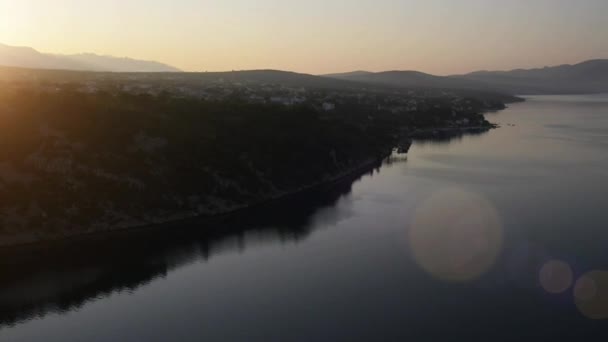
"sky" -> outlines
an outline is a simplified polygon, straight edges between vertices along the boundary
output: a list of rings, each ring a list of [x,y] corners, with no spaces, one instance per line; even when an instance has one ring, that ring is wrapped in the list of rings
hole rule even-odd
[[[0,43],[32,47],[42,52],[66,54],[88,52],[164,62],[187,71],[219,71],[269,68],[318,74],[359,70],[417,70],[441,75],[463,73],[476,70],[497,70],[534,67],[580,62],[587,59],[608,58],[608,0],[296,0],[0,0]]]

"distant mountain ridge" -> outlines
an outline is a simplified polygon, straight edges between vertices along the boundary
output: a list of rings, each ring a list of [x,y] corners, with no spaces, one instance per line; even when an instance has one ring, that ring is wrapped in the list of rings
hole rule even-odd
[[[451,89],[467,89],[484,90],[523,95],[534,94],[560,94],[599,93],[608,92],[608,59],[595,59],[572,65],[562,65],[558,66],[532,69],[517,69],[509,71],[479,71],[463,75],[437,76],[415,71],[394,71],[376,72],[359,71],[337,74],[323,75],[326,77],[353,81],[404,87],[440,88]]]
[[[372,72],[360,70],[356,71],[343,73],[337,73],[322,75],[322,76],[330,78],[335,78],[339,79],[341,78],[360,77],[364,77],[374,73]]]
[[[457,89],[482,89],[487,88],[485,85],[475,81],[454,77],[437,76],[416,71],[403,71],[396,70],[392,71],[376,72],[378,73],[361,71],[338,74],[323,75],[326,77],[352,81],[370,83],[405,88],[434,88]]]
[[[453,76],[487,84],[498,91],[502,91],[520,94],[565,94],[588,93],[599,93],[608,92],[608,59],[595,59],[572,65],[567,64],[558,66],[532,69],[517,69],[509,71],[479,71],[464,75]]]
[[[438,76],[416,71],[402,71],[398,70],[381,72],[357,71],[316,76],[276,70],[249,70],[226,72],[197,73],[197,78],[210,79],[223,79],[235,81],[251,81],[277,83],[292,85],[315,86],[341,88],[364,87],[370,85],[401,88],[479,91],[520,95],[539,94],[571,94],[608,92],[608,59],[595,59],[576,64],[532,69],[517,69],[509,71],[479,71],[462,75]],[[17,47],[0,44],[0,66],[56,70],[112,72],[182,72],[179,69],[159,62],[90,54],[64,55],[45,54],[28,47]]]
[[[5,66],[41,69],[76,70],[83,71],[131,72],[181,72],[177,68],[159,62],[139,60],[128,58],[122,58],[110,56],[102,56],[90,53],[71,55],[59,55],[43,53],[29,47],[18,47],[0,44],[0,65]]]

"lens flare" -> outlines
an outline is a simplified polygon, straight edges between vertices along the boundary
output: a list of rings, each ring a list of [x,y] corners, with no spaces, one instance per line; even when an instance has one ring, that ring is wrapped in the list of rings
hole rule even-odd
[[[574,294],[576,306],[583,315],[591,319],[599,320],[608,319],[608,272],[604,271],[594,271],[586,274],[579,278],[574,287]]]
[[[500,218],[495,208],[481,196],[459,189],[449,189],[434,194],[417,209],[409,233],[409,243],[416,262],[428,273],[442,280],[458,282],[473,281],[491,268],[502,249],[503,233]]]
[[[548,292],[554,294],[559,294],[564,292],[572,286],[573,280],[573,272],[570,266],[565,262],[556,260],[552,260],[544,264],[540,271],[539,278],[541,286]]]

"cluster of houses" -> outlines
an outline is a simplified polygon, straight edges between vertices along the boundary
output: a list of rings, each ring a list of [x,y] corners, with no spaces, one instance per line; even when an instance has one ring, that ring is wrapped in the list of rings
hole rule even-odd
[[[310,105],[324,112],[333,112],[348,104],[355,104],[371,108],[373,112],[388,112],[394,114],[424,112],[441,107],[437,103],[438,97],[448,102],[455,117],[462,113],[473,111],[471,103],[450,92],[441,93],[418,90],[343,89],[337,90],[320,89],[256,82],[239,82],[222,79],[208,80],[187,79],[176,77],[155,77],[148,74],[137,75],[133,74],[118,78],[114,75],[99,74],[95,79],[91,77],[75,82],[39,83],[40,88],[50,91],[59,91],[68,87],[84,93],[110,92],[152,96],[171,96],[181,98],[195,98],[203,100],[218,101],[233,99],[258,104],[270,104],[286,106]],[[456,124],[466,124],[464,121]]]

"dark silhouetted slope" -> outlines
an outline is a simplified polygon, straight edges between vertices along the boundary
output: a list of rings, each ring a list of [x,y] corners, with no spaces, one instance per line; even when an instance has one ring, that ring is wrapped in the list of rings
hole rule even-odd
[[[346,73],[325,75],[325,77],[381,85],[409,88],[423,88],[473,90],[498,92],[512,94],[561,94],[594,93],[608,92],[608,60],[597,59],[584,62],[574,65],[564,65],[534,69],[519,69],[508,71],[479,71],[464,75],[444,76],[437,76],[415,71],[388,71],[375,73],[371,72],[358,71]]]
[[[534,69],[519,69],[508,71],[481,71],[454,77],[484,83],[499,91],[520,94],[561,94],[594,93],[608,92],[608,60],[604,59],[585,61],[575,65],[564,65]]]
[[[190,77],[205,81],[215,81],[222,80],[228,82],[248,82],[257,83],[280,84],[288,86],[315,87],[320,88],[333,88],[337,89],[346,88],[360,87],[360,84],[344,80],[335,79],[306,74],[276,70],[244,70],[242,71],[218,72],[190,73]]]
[[[405,88],[430,88],[453,89],[469,89],[486,90],[487,86],[479,82],[461,78],[437,76],[416,71],[386,71],[377,73],[365,72],[357,72],[326,75],[328,77],[339,79],[389,86]]]

